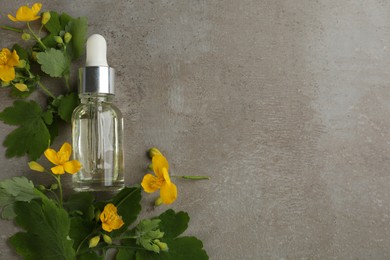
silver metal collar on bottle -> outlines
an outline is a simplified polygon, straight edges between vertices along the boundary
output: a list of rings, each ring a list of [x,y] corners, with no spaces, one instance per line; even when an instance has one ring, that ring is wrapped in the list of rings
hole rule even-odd
[[[98,66],[92,66],[79,69],[79,93],[82,94],[94,93],[111,94],[115,94],[115,87],[114,83],[115,79],[115,71],[112,67]]]

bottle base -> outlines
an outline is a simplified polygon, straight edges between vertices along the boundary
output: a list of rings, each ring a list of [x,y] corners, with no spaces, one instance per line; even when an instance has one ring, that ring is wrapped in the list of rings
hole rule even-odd
[[[79,183],[73,183],[73,190],[77,192],[95,191],[100,192],[108,191],[109,192],[114,192],[122,190],[125,186],[123,182],[117,183],[107,186],[105,186],[101,183],[81,182],[77,182]]]

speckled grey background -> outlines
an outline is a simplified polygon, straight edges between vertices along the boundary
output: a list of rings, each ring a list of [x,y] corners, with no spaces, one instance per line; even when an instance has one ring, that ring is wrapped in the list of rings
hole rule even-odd
[[[109,63],[117,69],[117,102],[126,119],[126,181],[130,184],[140,183],[148,161],[143,152],[151,146],[159,146],[168,158],[174,174],[210,175],[211,180],[200,182],[176,181],[179,188],[179,199],[171,206],[177,210],[187,210],[191,217],[190,229],[185,233],[202,239],[211,259],[390,259],[389,221],[390,217],[390,134],[388,130],[390,125],[390,2],[381,0],[239,0],[193,0],[189,1],[167,0],[69,1],[42,1],[44,10],[66,11],[75,16],[88,16],[90,33],[102,33],[109,43]],[[2,177],[37,174],[28,171],[25,158],[8,160],[3,158],[5,150],[0,147]],[[1,221],[0,259],[17,259],[6,243],[6,238],[17,230],[11,223]],[[0,24],[10,24],[5,14],[15,11],[19,5],[33,2],[1,0],[0,5]],[[8,47],[17,39],[16,35],[0,30],[0,47]],[[4,89],[0,94],[0,110],[12,103]],[[59,146],[63,140],[70,140],[70,131],[65,127],[55,145]],[[158,214],[166,208],[153,209],[146,205],[143,216]],[[11,128],[1,123],[0,132],[4,136]],[[154,196],[145,196],[144,206],[153,200]]]

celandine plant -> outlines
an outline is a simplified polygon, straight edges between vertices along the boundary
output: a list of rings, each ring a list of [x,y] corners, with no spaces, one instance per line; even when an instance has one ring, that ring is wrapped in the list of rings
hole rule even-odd
[[[105,259],[107,250],[114,250],[116,259],[209,259],[200,240],[191,236],[179,236],[188,228],[189,214],[169,209],[157,217],[136,221],[141,209],[142,188],[149,194],[160,190],[160,195],[156,201],[156,205],[173,203],[177,198],[177,186],[171,181],[171,177],[190,179],[208,179],[204,176],[170,176],[168,162],[164,155],[156,148],[149,149],[149,155],[152,161],[149,167],[155,174],[146,174],[141,185],[126,187],[110,199],[105,201],[96,201],[94,193],[88,192],[75,193],[65,198],[61,181],[63,175],[77,173],[82,166],[79,161],[71,159],[72,149],[70,143],[64,143],[58,151],[48,147],[57,135],[59,123],[70,121],[71,113],[78,102],[77,95],[71,91],[69,84],[71,62],[83,54],[87,28],[86,18],[74,18],[65,13],[61,14],[52,11],[40,13],[42,5],[36,2],[32,7],[23,6],[18,9],[15,16],[8,15],[9,19],[26,25],[26,30],[17,27],[3,26],[1,28],[19,33],[30,47],[23,47],[17,44],[10,48],[2,48],[0,54],[0,82],[2,87],[10,89],[11,96],[17,99],[12,106],[4,109],[0,114],[1,121],[18,127],[7,135],[3,144],[7,147],[6,156],[10,157],[27,155],[32,160],[27,164],[31,170],[52,176],[54,181],[50,186],[36,185],[26,177],[16,177],[0,181],[0,206],[2,219],[13,220],[22,230],[9,238],[10,245],[25,259]],[[45,76],[62,79],[66,87],[61,95],[54,95],[51,88],[45,86],[40,80]],[[47,105],[43,108],[34,100],[24,100],[38,87],[48,96]],[[48,170],[36,160],[43,154],[53,166]],[[30,22],[40,23],[36,32],[34,29]]]

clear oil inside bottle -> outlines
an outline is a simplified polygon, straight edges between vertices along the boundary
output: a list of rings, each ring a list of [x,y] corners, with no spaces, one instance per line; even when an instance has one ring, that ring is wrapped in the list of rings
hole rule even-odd
[[[122,138],[123,134],[123,120],[121,112],[110,102],[114,95],[104,94],[81,94],[81,104],[74,110],[72,119],[73,143],[73,155],[75,159],[80,161],[82,165],[81,170],[73,176],[73,186],[76,191],[115,191],[124,188],[124,177],[123,173],[124,167]]]

